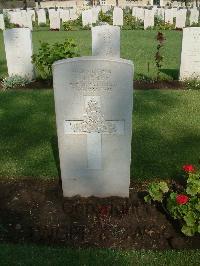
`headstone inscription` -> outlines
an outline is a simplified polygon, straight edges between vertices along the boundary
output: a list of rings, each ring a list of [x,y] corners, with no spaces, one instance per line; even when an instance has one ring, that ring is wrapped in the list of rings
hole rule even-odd
[[[113,25],[119,26],[123,26],[123,10],[121,8],[117,7],[115,7],[113,11]]]
[[[131,153],[132,111],[133,81],[133,64],[129,61],[121,59],[93,57],[83,57],[58,61],[53,64],[54,91],[57,127],[60,161],[63,193],[65,197],[69,197],[79,195],[83,197],[96,196],[100,197],[115,196],[127,197],[129,194],[130,170]]]
[[[183,31],[182,48],[181,57],[180,76],[180,80],[195,78],[196,78],[200,79],[200,28],[198,27],[191,27],[187,28],[184,28]]]
[[[94,56],[111,57],[115,57],[120,58],[120,28],[117,26],[105,25],[100,26],[92,27],[92,55]]]
[[[3,36],[4,34],[4,41],[6,56],[8,71],[9,76],[14,75],[27,76],[30,80],[34,79],[34,68],[32,62],[31,55],[32,57],[32,37],[31,32],[29,28],[15,28],[13,29],[9,29],[4,31]]]

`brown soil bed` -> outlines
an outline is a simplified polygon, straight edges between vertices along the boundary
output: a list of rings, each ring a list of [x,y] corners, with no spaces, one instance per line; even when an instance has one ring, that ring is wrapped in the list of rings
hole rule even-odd
[[[178,90],[182,90],[186,89],[186,86],[184,82],[176,81],[177,80],[169,81],[155,81],[151,82],[143,81],[136,81],[138,80],[134,81],[134,89],[138,90],[163,89]],[[26,85],[25,87],[26,90],[29,89],[52,89],[53,85],[45,81],[41,80],[36,80],[38,81],[31,82],[31,83]],[[18,87],[14,89],[24,90],[23,89],[25,88],[22,87]],[[1,82],[0,85],[0,90],[4,89],[3,88]]]
[[[28,179],[27,180],[15,181],[10,182],[6,181],[0,181],[0,242],[29,243],[39,243],[53,245],[63,245],[71,247],[91,247],[133,249],[157,249],[161,250],[174,248],[179,249],[200,248],[200,236],[186,237],[180,233],[180,228],[155,206],[150,206],[144,203],[143,198],[145,184],[133,184],[133,188],[130,189],[130,198],[120,198],[116,197],[106,198],[82,198],[78,197],[70,198],[63,198],[61,188],[57,181],[47,182]]]

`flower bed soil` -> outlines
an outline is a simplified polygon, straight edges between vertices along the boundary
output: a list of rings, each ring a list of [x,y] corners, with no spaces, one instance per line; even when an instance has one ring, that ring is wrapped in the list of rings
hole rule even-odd
[[[116,197],[104,198],[94,198],[96,197],[84,198],[77,197],[69,198],[63,198],[61,188],[58,181],[47,181],[35,180],[30,178],[25,180],[11,181],[0,181],[0,242],[29,243],[40,243],[52,245],[63,245],[71,247],[88,247],[111,248],[134,249],[156,249],[160,250],[177,248],[175,249],[181,249],[200,248],[200,238],[198,235],[193,237],[186,237],[180,233],[180,228],[155,206],[145,204],[143,198],[146,184],[132,184],[129,198],[120,198]]]
[[[136,81],[138,80],[134,81],[134,89],[138,90],[163,89],[178,90],[182,90],[187,89],[186,85],[184,82],[176,81],[177,80],[169,81],[154,81],[150,82],[144,81]],[[53,84],[46,82],[48,81],[41,80],[37,80],[28,84],[24,87],[19,87],[14,89],[20,89],[20,90],[24,89],[28,90],[26,89],[52,89]],[[1,82],[0,85],[0,90],[4,89],[3,88]]]

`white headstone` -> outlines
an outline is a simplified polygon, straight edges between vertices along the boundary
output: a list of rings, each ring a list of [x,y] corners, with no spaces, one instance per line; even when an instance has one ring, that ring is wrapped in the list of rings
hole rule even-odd
[[[31,13],[27,13],[26,11],[24,12],[22,12],[21,15],[21,25],[19,26],[26,27],[27,27],[31,30],[33,29],[32,22],[32,18],[30,14]]]
[[[147,29],[149,27],[154,27],[154,11],[152,10],[145,9],[144,24],[144,29]]]
[[[113,11],[113,25],[119,26],[123,26],[123,10],[121,8],[117,7],[115,7]]]
[[[176,26],[174,27],[179,28],[184,28],[186,23],[186,19],[187,9],[181,9],[177,11],[176,16]]]
[[[62,20],[62,22],[66,22],[70,20],[70,15],[69,10],[63,10],[61,11],[60,12],[60,17]]]
[[[144,8],[137,8],[136,13],[136,18],[139,20],[144,21]]]
[[[37,11],[38,21],[38,25],[42,23],[46,24],[46,14],[44,9],[40,9]]]
[[[4,41],[6,56],[8,71],[9,76],[14,75],[27,76],[31,81],[34,77],[34,70],[31,57],[32,55],[32,37],[30,29],[26,28],[15,28],[13,29],[5,30],[4,33]]]
[[[173,9],[165,9],[165,23],[173,24],[173,16],[174,18],[173,13]]]
[[[79,195],[83,197],[96,196],[100,197],[117,196],[128,197],[129,193],[131,150],[132,120],[133,73],[133,64],[129,61],[121,59],[110,59],[95,57],[83,57],[58,61],[53,64],[54,91],[57,127],[63,193],[65,197],[69,197]]]
[[[180,77],[181,80],[187,79],[196,78],[200,79],[200,27],[190,27],[188,28],[184,28],[183,30],[182,49],[181,56]]]
[[[157,15],[160,19],[164,20],[165,14],[165,9],[163,8],[158,8],[157,11]]]
[[[15,11],[13,12],[9,12],[10,18],[10,22],[16,25],[22,26],[22,16],[20,11]]]
[[[75,20],[79,17],[78,16],[76,13],[77,10],[74,8],[69,10],[70,14],[70,20]]]
[[[98,17],[100,10],[98,7],[93,7],[92,10],[92,22],[95,23],[98,21]]]
[[[92,28],[92,54],[93,56],[110,57],[116,57],[120,58],[120,28],[117,26],[104,25],[102,26],[97,26]]]
[[[190,9],[190,25],[195,24],[193,23],[197,24],[199,20],[199,10],[196,8],[192,8],[194,9]]]
[[[101,7],[101,8],[104,13],[108,12],[111,8],[111,6],[105,5]]]
[[[28,10],[27,12],[31,17],[32,21],[36,22],[35,21],[35,11],[33,10]]]
[[[0,30],[4,30],[5,29],[4,16],[3,14],[0,14]]]
[[[49,18],[50,20],[50,29],[55,30],[59,30],[60,28],[60,15],[59,11],[54,11],[56,10],[52,11],[51,10]]]
[[[93,19],[92,15],[92,11],[93,10],[89,9],[82,12],[82,25],[85,26],[89,26],[87,25],[91,26],[93,22],[92,23]]]

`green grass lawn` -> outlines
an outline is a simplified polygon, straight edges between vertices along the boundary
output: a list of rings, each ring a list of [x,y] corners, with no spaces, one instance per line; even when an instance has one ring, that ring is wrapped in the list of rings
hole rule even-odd
[[[102,266],[113,266],[111,265],[120,266],[178,266],[196,266],[199,264],[200,256],[200,251],[166,251],[162,252],[146,251],[119,251],[107,249],[82,249],[78,250],[63,248],[57,248],[41,246],[12,245],[9,244],[0,244],[0,266],[13,266],[17,265],[24,266],[36,266],[34,265],[43,266],[49,265],[50,266],[95,266],[93,265]]]
[[[155,78],[156,74],[156,71],[154,58],[156,50],[156,38],[157,31],[151,31],[137,30],[133,31],[129,30],[122,30],[121,33],[121,57],[126,59],[133,60],[135,67],[135,79],[140,79],[147,76],[148,77]],[[86,55],[91,55],[91,31],[71,31],[67,32],[63,31],[57,32],[53,32],[41,29],[33,32],[33,46],[35,53],[39,46],[39,41],[47,41],[51,43],[58,41],[62,41],[67,38],[73,38],[78,45],[79,50],[81,56]],[[166,43],[164,49],[163,48],[164,60],[162,74],[164,79],[178,79],[179,66],[180,64],[181,46],[182,32],[174,31],[164,31],[166,38]],[[3,41],[3,35],[0,31],[0,77],[5,76],[7,71],[5,55]]]
[[[135,181],[151,179],[157,177],[164,178],[174,177],[184,163],[197,163],[200,157],[200,93],[194,90],[180,91],[166,91],[153,90],[149,91],[135,91],[134,96],[133,129],[132,156],[133,160],[131,167],[131,176]],[[58,155],[56,131],[53,94],[53,90],[38,90],[36,91],[9,91],[0,93],[0,123],[1,127],[0,136],[0,177],[18,178],[29,176],[37,177],[58,178]]]

